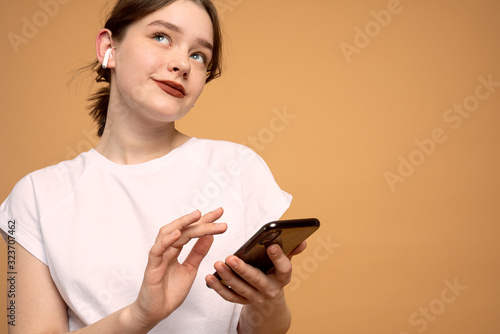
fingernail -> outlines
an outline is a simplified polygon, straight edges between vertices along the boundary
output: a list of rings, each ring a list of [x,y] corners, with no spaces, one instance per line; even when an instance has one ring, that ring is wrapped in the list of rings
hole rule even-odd
[[[190,216],[194,216],[197,215],[198,211],[199,210],[197,210],[193,211],[191,214],[190,212]]]
[[[238,263],[237,261],[233,259],[234,260],[230,260],[230,264],[229,262],[231,268],[235,269],[238,268]]]

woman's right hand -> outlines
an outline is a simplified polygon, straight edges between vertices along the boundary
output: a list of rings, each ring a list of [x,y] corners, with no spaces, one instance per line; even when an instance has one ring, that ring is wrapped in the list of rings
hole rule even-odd
[[[162,227],[150,251],[142,285],[138,297],[130,307],[129,315],[134,325],[141,324],[143,328],[152,328],[162,320],[166,318],[182,304],[190,290],[196,276],[199,265],[208,252],[213,242],[213,235],[222,233],[226,231],[227,225],[223,223],[213,223],[223,215],[223,209],[219,208],[202,216],[200,212],[196,211],[180,218]],[[177,261],[183,246],[194,238],[199,238],[182,264]]]

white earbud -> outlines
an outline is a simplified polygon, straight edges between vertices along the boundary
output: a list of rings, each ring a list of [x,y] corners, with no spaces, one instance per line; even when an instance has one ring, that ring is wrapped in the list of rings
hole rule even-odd
[[[103,61],[102,66],[103,69],[105,69],[107,68],[109,59],[111,55],[112,49],[113,48],[110,48],[106,50]]]

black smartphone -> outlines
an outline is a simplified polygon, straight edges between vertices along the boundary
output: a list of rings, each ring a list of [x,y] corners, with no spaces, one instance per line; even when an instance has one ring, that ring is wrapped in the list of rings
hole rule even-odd
[[[286,255],[290,254],[293,250],[305,240],[319,228],[320,224],[319,220],[315,218],[308,218],[304,219],[283,220],[271,222],[266,224],[258,231],[233,254],[238,257],[248,264],[258,268],[265,273],[271,271],[274,267],[274,265],[268,256],[266,250],[267,247],[273,244],[278,244],[283,250]],[[214,275],[224,284],[225,283],[215,271]]]

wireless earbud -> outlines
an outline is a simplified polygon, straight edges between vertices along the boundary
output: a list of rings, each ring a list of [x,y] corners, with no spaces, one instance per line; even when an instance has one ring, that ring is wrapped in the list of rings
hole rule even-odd
[[[103,61],[102,66],[103,69],[106,69],[107,67],[110,56],[111,56],[112,48],[110,48],[106,50]]]

